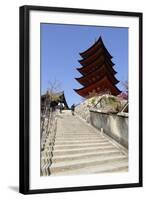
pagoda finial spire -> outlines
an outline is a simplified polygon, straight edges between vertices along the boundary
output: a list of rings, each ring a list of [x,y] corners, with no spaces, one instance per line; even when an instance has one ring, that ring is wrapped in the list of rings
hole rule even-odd
[[[95,43],[102,42],[103,43],[101,35],[100,35],[98,39],[97,40],[97,36],[95,39]]]
[[[101,41],[102,39],[101,34],[99,38]]]

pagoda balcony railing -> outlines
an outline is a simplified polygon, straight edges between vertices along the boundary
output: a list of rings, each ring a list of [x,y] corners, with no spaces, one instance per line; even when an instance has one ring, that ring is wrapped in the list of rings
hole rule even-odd
[[[57,112],[51,108],[45,113],[47,114],[42,114],[41,119],[41,148],[40,161],[41,159],[40,166],[41,171],[40,169],[41,176],[46,176],[50,175],[50,167],[52,163],[53,151],[55,140],[57,125]]]

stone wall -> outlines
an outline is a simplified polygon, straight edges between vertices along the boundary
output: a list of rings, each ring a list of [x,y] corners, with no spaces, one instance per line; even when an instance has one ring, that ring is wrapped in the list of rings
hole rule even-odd
[[[75,113],[80,117],[85,120],[86,120],[87,123],[90,123],[90,113],[89,108],[90,108],[87,101],[84,102],[75,107]]]
[[[94,110],[90,110],[90,123],[96,128],[100,130],[103,128],[103,132],[114,139],[119,143],[125,147],[128,148],[128,115],[122,114],[114,114],[102,113]]]
[[[112,103],[108,101],[114,98],[117,98],[110,95],[103,95],[103,96],[91,98],[86,100],[80,104],[75,107],[75,113],[83,119],[87,121],[86,122],[91,124],[96,128],[100,130],[103,129],[104,133],[108,135],[127,148],[128,148],[128,113],[122,113],[118,111],[121,109],[117,109],[117,104],[119,107],[119,102],[122,108],[124,104],[128,101],[121,101],[117,100]]]
[[[90,123],[90,109],[94,107],[98,102],[100,98],[101,97],[93,97],[89,99],[87,99],[83,102],[79,104],[75,107],[75,113],[83,119],[86,120],[87,123]]]

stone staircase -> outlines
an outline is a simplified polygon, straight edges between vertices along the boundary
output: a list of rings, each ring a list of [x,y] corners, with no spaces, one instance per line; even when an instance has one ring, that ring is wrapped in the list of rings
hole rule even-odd
[[[54,148],[53,147],[53,152],[52,163],[50,167],[50,175],[62,175],[83,174],[99,173],[112,172],[124,172],[128,171],[128,157],[127,150],[123,147],[102,133],[102,134],[93,127],[78,117],[71,115],[71,111],[63,111],[63,113],[58,115],[57,124],[57,130]]]

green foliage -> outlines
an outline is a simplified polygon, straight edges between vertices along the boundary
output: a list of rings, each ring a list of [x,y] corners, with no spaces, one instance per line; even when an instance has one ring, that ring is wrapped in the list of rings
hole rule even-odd
[[[91,103],[93,105],[95,105],[96,99],[94,98],[92,98]]]
[[[102,108],[104,108],[108,111],[115,112],[119,112],[120,111],[122,106],[121,103],[116,97],[112,96],[107,96],[109,97],[103,96],[105,97],[101,98],[101,103],[100,101]]]

